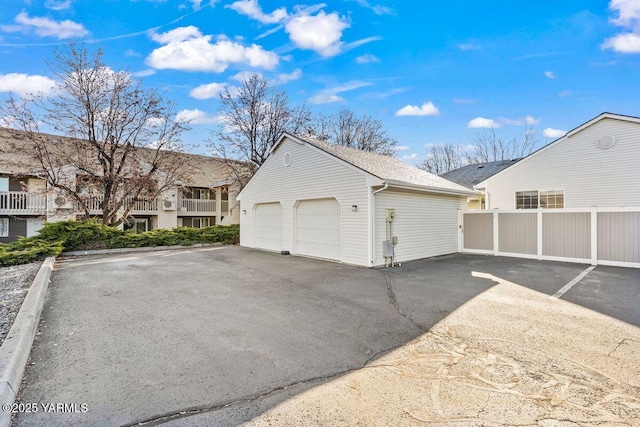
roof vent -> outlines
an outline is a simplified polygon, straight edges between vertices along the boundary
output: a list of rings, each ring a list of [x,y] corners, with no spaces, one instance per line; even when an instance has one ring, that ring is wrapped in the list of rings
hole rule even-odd
[[[476,168],[481,169],[485,167],[485,165],[480,165]]]
[[[596,141],[596,146],[601,149],[606,149],[610,148],[614,145],[615,145],[616,141],[615,137],[611,135],[606,135],[599,137]]]

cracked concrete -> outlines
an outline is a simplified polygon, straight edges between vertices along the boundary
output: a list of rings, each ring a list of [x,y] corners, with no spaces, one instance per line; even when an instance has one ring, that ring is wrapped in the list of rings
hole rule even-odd
[[[589,425],[628,425],[638,413],[640,338],[636,327],[561,300],[550,302],[550,296],[585,268],[577,265],[459,255],[406,264],[402,268],[373,270],[230,247],[61,261],[55,274],[21,396],[21,402],[88,402],[88,413],[46,414],[20,414],[16,426],[57,425],[189,426],[278,425],[422,425],[472,426],[515,425],[546,427]],[[472,276],[472,271],[503,273],[518,283],[496,282]],[[619,310],[621,319],[638,316],[632,303],[630,311]],[[576,285],[567,295],[581,290]],[[607,279],[618,273],[609,270]]]
[[[499,278],[499,285],[469,301],[425,334],[359,370],[295,396],[249,422],[245,426],[324,425],[367,425],[528,426],[635,426],[640,418],[640,351],[633,350],[623,354],[614,352],[624,343],[639,340],[640,328],[561,300],[550,302],[548,296]]]

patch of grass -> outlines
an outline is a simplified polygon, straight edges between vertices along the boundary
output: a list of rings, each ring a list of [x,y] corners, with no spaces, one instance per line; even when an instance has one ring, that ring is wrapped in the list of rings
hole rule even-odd
[[[200,243],[217,243],[234,244],[239,242],[239,225],[223,226],[214,226],[200,229],[181,227],[170,229],[159,229],[137,234],[131,231],[124,231],[114,228],[105,226],[93,220],[84,221],[66,221],[46,223],[37,236],[22,239],[9,244],[0,244],[0,266],[4,266],[22,264],[41,259],[47,256],[58,255],[63,251],[82,250],[89,248],[129,248],[182,245],[189,246]]]

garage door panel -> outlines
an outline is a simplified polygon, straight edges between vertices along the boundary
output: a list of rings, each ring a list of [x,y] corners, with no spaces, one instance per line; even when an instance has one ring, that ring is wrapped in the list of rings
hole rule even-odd
[[[296,211],[296,246],[298,254],[336,260],[341,260],[341,209],[339,203],[334,199],[321,199],[319,200],[308,200],[299,202]]]
[[[278,251],[282,250],[283,244],[283,220],[282,207],[280,203],[266,203],[264,204],[258,204],[255,209],[255,217],[254,221],[255,227],[254,244],[256,248],[272,250]]]

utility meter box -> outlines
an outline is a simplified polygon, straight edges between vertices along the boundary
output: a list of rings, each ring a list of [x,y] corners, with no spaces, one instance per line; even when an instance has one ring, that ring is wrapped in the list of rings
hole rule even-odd
[[[387,222],[391,222],[394,220],[395,216],[395,209],[387,209],[385,210],[386,216],[386,220]]]
[[[384,241],[383,242],[383,256],[386,257],[393,257],[394,255],[394,246],[392,241],[390,240],[386,240]]]

